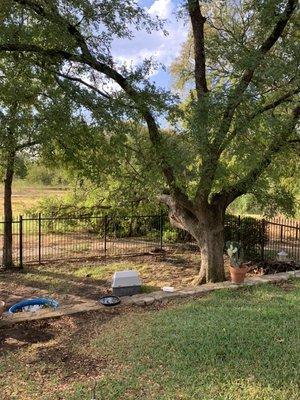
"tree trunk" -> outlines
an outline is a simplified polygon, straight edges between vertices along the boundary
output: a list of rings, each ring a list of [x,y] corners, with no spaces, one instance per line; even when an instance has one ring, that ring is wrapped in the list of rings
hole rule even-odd
[[[203,227],[206,225],[202,225],[202,229],[201,236],[198,240],[201,256],[201,264],[199,273],[198,277],[194,281],[194,283],[199,284],[206,282],[221,282],[225,280],[224,263],[224,229],[222,223],[218,226],[212,227]]]
[[[194,284],[199,284],[207,282],[220,282],[225,280],[224,261],[224,222],[225,208],[220,204],[211,205],[206,202],[204,202],[195,209],[188,209],[181,205],[170,195],[161,195],[158,199],[169,206],[169,216],[171,224],[175,227],[188,231],[195,239],[199,245],[201,256],[201,264],[198,276],[194,281]]]
[[[7,163],[4,180],[4,229],[3,250],[2,263],[3,267],[8,268],[13,267],[13,254],[12,250],[13,240],[12,223],[13,219],[12,210],[12,199],[11,201],[12,193],[12,186],[14,171],[15,152],[11,152],[8,158]]]

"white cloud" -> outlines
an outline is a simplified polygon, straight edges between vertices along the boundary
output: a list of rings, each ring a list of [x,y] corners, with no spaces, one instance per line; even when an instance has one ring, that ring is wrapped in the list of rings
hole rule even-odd
[[[166,19],[170,17],[174,8],[174,3],[173,5],[172,0],[156,0],[151,6],[148,10],[149,14],[153,16],[157,16],[163,19]]]
[[[113,54],[118,61],[128,66],[131,65],[136,65],[140,63],[146,58],[152,58],[159,63],[163,63],[168,68],[179,53],[182,44],[185,40],[187,36],[187,28],[182,21],[178,21],[175,14],[177,6],[176,0],[155,0],[148,8],[149,14],[153,16],[157,15],[161,18],[166,20],[165,28],[169,34],[166,37],[162,31],[155,31],[148,35],[145,31],[136,31],[132,40],[116,40],[113,44]],[[156,71],[152,71],[152,76],[158,72]]]

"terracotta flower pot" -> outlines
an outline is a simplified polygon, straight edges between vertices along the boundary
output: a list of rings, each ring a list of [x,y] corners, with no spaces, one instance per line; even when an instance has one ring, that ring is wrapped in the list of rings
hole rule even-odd
[[[244,282],[245,276],[248,271],[248,267],[241,267],[237,268],[233,267],[230,266],[229,268],[231,277],[231,281],[234,283],[239,284]]]
[[[4,301],[0,301],[0,319],[2,315],[5,310],[5,302]]]

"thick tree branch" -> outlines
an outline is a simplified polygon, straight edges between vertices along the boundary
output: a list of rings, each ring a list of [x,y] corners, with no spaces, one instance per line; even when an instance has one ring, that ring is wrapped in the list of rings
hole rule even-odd
[[[208,92],[206,77],[206,64],[205,57],[204,34],[204,26],[206,19],[202,14],[199,2],[199,0],[188,0],[188,10],[190,17],[192,26],[194,43],[195,70],[195,74],[196,88],[198,99],[200,99],[204,94]]]
[[[169,218],[171,223],[174,227],[188,231],[195,237],[199,236],[199,230],[198,228],[199,222],[195,214],[191,212],[185,208],[180,207],[171,195],[163,194],[158,196],[158,200],[168,206],[169,210]]]
[[[291,97],[300,92],[300,88],[298,86],[297,88],[286,93],[272,102],[269,103],[260,108],[255,111],[250,115],[249,120],[252,120],[259,115],[267,111],[275,109],[277,107],[283,103],[289,100]]]
[[[21,43],[7,43],[3,44],[0,44],[0,52],[21,52],[36,53],[46,57],[52,58],[63,59],[70,61],[79,62],[83,62],[82,57],[79,55],[73,54],[67,51],[56,48],[44,48],[38,45],[33,44]]]

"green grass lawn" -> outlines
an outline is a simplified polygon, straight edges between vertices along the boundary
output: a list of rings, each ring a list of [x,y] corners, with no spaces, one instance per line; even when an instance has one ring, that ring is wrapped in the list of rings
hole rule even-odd
[[[0,357],[0,389],[4,394],[3,400],[26,399],[59,400],[91,400],[91,387],[97,382],[97,400],[131,400],[135,399],[158,400],[285,400],[299,400],[300,332],[300,280],[294,280],[282,286],[268,285],[215,292],[201,299],[175,302],[166,307],[141,310],[137,309],[125,311],[116,309],[105,315],[97,313],[34,325],[34,331],[23,337],[23,345],[4,350]],[[43,332],[41,341],[32,339],[40,328]],[[6,338],[9,344],[8,336],[15,336],[11,330]],[[29,334],[30,344],[25,342]]]

